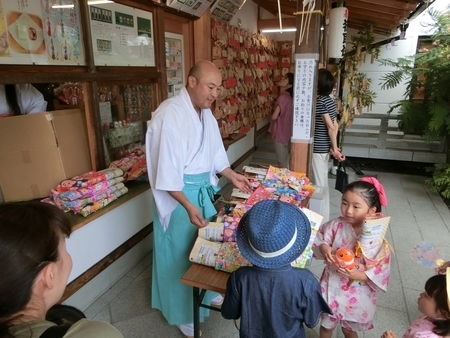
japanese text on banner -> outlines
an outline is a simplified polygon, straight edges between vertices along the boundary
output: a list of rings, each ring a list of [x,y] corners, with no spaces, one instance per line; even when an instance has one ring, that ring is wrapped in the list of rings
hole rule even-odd
[[[315,74],[316,62],[314,59],[296,59],[295,68],[295,72],[294,105],[293,130],[293,139],[300,140],[309,140],[311,137],[312,109],[313,105],[314,79]]]

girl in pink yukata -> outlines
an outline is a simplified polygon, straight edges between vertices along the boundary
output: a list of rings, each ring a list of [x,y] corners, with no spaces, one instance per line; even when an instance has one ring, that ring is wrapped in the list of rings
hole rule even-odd
[[[425,292],[421,293],[417,301],[419,311],[423,314],[416,318],[404,334],[402,338],[431,338],[450,337],[450,313],[448,300],[448,291],[446,288],[446,275],[435,275],[427,280],[425,287]],[[381,338],[396,338],[396,335],[391,331],[385,331]]]
[[[386,291],[390,274],[390,254],[388,249],[377,259],[376,264],[367,265],[364,257],[356,257],[357,265],[351,269],[340,267],[335,263],[335,252],[340,248],[347,248],[355,253],[362,226],[366,216],[381,212],[381,206],[387,206],[387,200],[383,187],[375,177],[364,177],[359,181],[351,182],[346,188],[342,196],[341,207],[342,216],[321,225],[313,244],[313,250],[316,258],[324,259],[326,264],[320,281],[322,294],[333,312],[333,315],[323,314],[320,330],[320,338],[330,338],[336,326],[340,323],[345,338],[358,338],[357,331],[365,331],[373,328],[373,319],[375,314],[378,291]]]

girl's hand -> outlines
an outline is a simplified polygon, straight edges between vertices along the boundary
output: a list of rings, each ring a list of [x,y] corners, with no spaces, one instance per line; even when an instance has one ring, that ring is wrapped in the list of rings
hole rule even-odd
[[[435,268],[435,272],[439,274],[445,274],[446,272],[446,268],[449,267],[450,267],[450,261],[446,261],[448,262],[445,262],[442,266]]]
[[[346,277],[352,280],[359,280],[366,281],[367,279],[367,275],[362,271],[357,270],[359,269],[354,268],[350,269],[339,267],[338,266],[337,272]]]
[[[329,245],[325,244],[321,244],[319,247],[319,250],[325,261],[328,264],[334,263],[334,253]]]
[[[382,338],[396,338],[395,332],[394,334],[392,331],[385,331],[381,337]]]

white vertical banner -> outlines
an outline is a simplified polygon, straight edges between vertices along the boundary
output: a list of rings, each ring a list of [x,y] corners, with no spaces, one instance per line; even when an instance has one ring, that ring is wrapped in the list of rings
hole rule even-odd
[[[304,142],[311,143],[312,139],[311,134],[313,118],[313,108],[315,99],[314,92],[316,81],[315,81],[317,66],[318,54],[295,54],[295,70],[294,93],[294,99],[293,106],[294,110],[293,115],[293,129],[292,142]]]

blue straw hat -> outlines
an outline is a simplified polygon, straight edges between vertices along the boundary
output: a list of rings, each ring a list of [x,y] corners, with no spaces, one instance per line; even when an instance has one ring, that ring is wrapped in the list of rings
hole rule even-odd
[[[265,200],[255,204],[241,219],[237,231],[237,244],[243,256],[254,265],[265,268],[275,268],[288,265],[301,255],[305,249],[310,239],[311,229],[310,222],[304,213],[297,207],[291,204],[284,202],[272,200]]]

